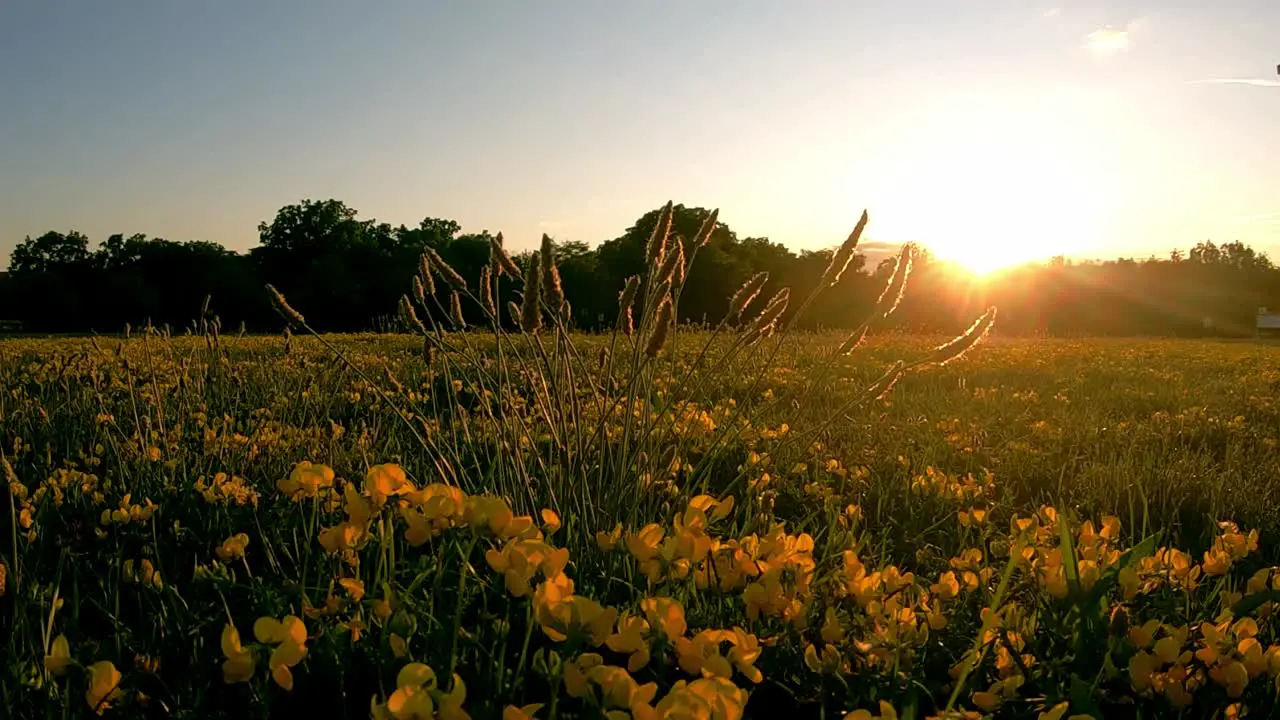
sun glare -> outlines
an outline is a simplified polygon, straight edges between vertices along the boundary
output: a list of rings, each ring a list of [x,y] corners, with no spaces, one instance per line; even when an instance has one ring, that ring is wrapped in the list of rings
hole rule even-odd
[[[1104,54],[1110,54],[1122,51],[1129,47],[1128,31],[1107,27],[1095,31],[1086,36],[1085,41],[1086,46],[1095,53]]]
[[[886,198],[885,239],[915,242],[939,259],[950,261],[980,275],[1055,256],[1076,254],[1089,246],[1096,231],[1099,206],[1098,191],[1069,150],[1051,138],[1029,136],[1026,129],[1009,127],[1005,133],[993,128],[979,136],[935,146],[927,156],[923,151]]]

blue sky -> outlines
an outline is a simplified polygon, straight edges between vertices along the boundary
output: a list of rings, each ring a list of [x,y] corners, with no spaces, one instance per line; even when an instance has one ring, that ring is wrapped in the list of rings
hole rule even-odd
[[[1280,258],[1280,48],[1274,44],[1280,4],[1262,0],[1171,10],[1152,2],[1106,3],[1083,9],[1047,2],[1000,0],[885,2],[460,2],[13,0],[0,6],[0,260],[24,235],[75,228],[99,242],[113,232],[216,241],[242,251],[257,243],[256,224],[300,198],[341,198],[370,218],[413,225],[424,216],[451,217],[468,229],[502,230],[517,248],[532,245],[541,234],[593,243],[619,235],[637,216],[667,200],[712,207],[741,235],[765,235],[799,250],[838,244],[865,206],[872,216],[867,236],[887,243],[914,240],[956,257],[1156,255],[1206,239],[1241,239]]]

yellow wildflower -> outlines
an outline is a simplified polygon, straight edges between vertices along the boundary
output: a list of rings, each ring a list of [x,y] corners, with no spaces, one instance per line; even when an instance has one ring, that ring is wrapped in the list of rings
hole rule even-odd
[[[548,536],[553,534],[561,528],[561,520],[558,514],[554,511],[550,509],[544,508],[540,512],[543,523],[542,529]]]
[[[600,550],[607,553],[613,551],[616,547],[621,537],[623,528],[622,523],[617,523],[612,531],[607,533],[603,531],[597,531],[595,534],[595,540]]]
[[[85,698],[89,707],[99,715],[103,714],[110,706],[112,701],[123,696],[118,686],[122,678],[121,674],[110,661],[97,661],[88,668],[88,687],[85,693]]]
[[[519,707],[512,705],[505,706],[501,720],[536,720],[535,714],[544,706],[540,702]]]
[[[246,682],[253,676],[256,662],[252,652],[242,647],[239,633],[233,625],[228,624],[224,628],[221,638],[221,648],[225,658],[222,667],[224,682],[229,684],[239,682]]]
[[[244,533],[239,533],[227,538],[215,551],[216,556],[224,563],[228,563],[243,557],[250,540],[249,536]]]
[[[69,644],[64,634],[60,634],[53,640],[48,653],[44,658],[44,668],[57,677],[65,675],[67,668],[71,661]]]
[[[330,488],[334,483],[335,473],[328,465],[316,464],[304,460],[297,464],[287,479],[280,480],[277,484],[278,490],[294,499],[318,497],[320,491]]]

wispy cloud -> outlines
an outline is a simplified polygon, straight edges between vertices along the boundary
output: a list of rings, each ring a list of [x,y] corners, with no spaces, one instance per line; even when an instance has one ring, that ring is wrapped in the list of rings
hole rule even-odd
[[[1211,78],[1188,81],[1193,84],[1234,84],[1261,87],[1280,87],[1280,80],[1275,80],[1263,78]]]
[[[1119,29],[1108,26],[1094,31],[1085,37],[1085,43],[1086,47],[1096,52],[1103,53],[1113,53],[1127,49],[1129,45],[1129,33],[1123,29]]]
[[[1232,221],[1238,225],[1259,224],[1265,224],[1269,225],[1280,226],[1280,211],[1267,212],[1233,216]]]

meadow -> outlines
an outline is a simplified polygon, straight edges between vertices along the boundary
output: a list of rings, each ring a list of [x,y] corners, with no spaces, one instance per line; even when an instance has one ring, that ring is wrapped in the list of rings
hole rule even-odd
[[[0,340],[0,433],[9,503],[0,589],[5,656],[3,703],[13,716],[494,718],[721,718],[795,716],[870,718],[1266,717],[1277,710],[1280,493],[1280,347],[1246,342],[1016,339],[990,335],[992,312],[957,339],[903,336],[879,330],[907,281],[908,249],[869,323],[853,333],[795,333],[782,318],[790,298],[740,291],[733,320],[712,331],[671,325],[686,260],[652,241],[649,277],[633,281],[615,333],[572,333],[548,247],[537,268],[504,267],[500,246],[479,285],[429,261],[400,308],[408,334],[319,336],[278,293],[273,299],[292,332],[272,337],[234,337],[203,321],[188,335],[147,328],[119,337]],[[414,309],[467,292],[486,296],[501,275],[526,287],[524,304],[508,310],[520,327],[425,327]]]

